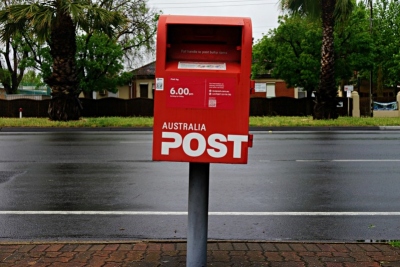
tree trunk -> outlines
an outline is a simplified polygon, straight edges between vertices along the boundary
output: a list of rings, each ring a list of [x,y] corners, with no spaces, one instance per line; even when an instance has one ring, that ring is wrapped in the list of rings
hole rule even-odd
[[[334,69],[334,28],[335,21],[334,17],[335,5],[336,0],[321,0],[322,14],[323,35],[321,57],[321,65],[320,84],[315,95],[314,116],[313,114],[314,119],[334,119],[338,118],[337,107],[337,90],[335,82]]]
[[[52,89],[52,99],[49,104],[48,113],[51,120],[78,120],[80,116],[80,112],[81,106],[78,98],[79,92],[78,83],[78,77],[76,67],[75,55],[76,51],[76,44],[75,27],[71,18],[70,15],[65,13],[64,10],[58,10],[57,15],[57,21],[52,24],[51,33],[51,39],[49,43],[51,49],[50,53],[53,58],[52,73],[45,81]]]
[[[80,101],[76,95],[72,95],[68,94],[69,95],[61,95],[57,97],[51,99],[49,104],[48,113],[52,120],[60,121],[79,120],[81,107]]]

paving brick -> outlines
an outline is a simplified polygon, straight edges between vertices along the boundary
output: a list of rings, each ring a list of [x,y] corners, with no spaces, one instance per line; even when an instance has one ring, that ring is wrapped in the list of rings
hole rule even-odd
[[[262,247],[257,243],[248,243],[246,244],[249,250],[256,251],[261,251],[262,249]]]
[[[176,245],[176,249],[180,251],[183,250],[187,250],[187,243],[177,243]]]
[[[67,251],[74,251],[78,245],[68,244],[66,245],[65,245],[59,250],[64,252]]]
[[[332,244],[331,246],[338,252],[348,252],[350,251],[346,246],[345,244]]]
[[[49,246],[46,250],[48,252],[56,252],[60,250],[64,245],[65,244],[53,244]]]
[[[140,261],[143,259],[144,255],[144,251],[131,251],[126,254],[126,259],[129,263],[131,261],[135,262]]]
[[[106,246],[104,245],[94,245],[88,250],[91,251],[97,251],[101,250]]]
[[[119,244],[107,244],[103,249],[103,251],[114,251],[118,250],[119,246]]]
[[[161,251],[161,244],[149,243],[147,249],[149,251]]]
[[[385,252],[390,252],[388,251],[393,252],[397,250],[395,249],[391,246],[387,244],[371,244],[380,251]]]
[[[34,245],[24,245],[20,247],[18,251],[19,252],[23,252],[21,253],[28,252],[34,248],[36,246]]]
[[[271,262],[270,265],[272,267],[305,267],[305,264],[302,262]]]
[[[337,263],[329,262],[324,266],[329,267],[344,267],[344,263]]]
[[[92,251],[84,251],[86,252],[82,252],[75,255],[77,256],[75,256],[74,261],[79,262],[84,262],[82,263],[89,261],[89,260],[92,256],[95,253]]]
[[[172,243],[166,243],[161,245],[161,250],[165,252],[166,251],[175,251],[175,245]]]
[[[349,253],[349,255],[350,256],[356,260],[354,261],[361,262],[369,262],[373,261],[372,258],[367,255],[365,254],[367,253],[359,252],[353,252]]]
[[[379,267],[381,266],[380,263],[376,262],[358,262],[354,263],[345,263],[344,266],[347,267]],[[392,265],[391,267],[393,267]]]
[[[126,257],[127,252],[125,251],[116,251],[112,252],[106,260],[108,262],[117,262],[122,263],[123,261]]]
[[[311,266],[315,267],[324,266],[324,262],[323,264],[318,258],[311,256],[313,257],[305,256],[304,256],[302,257],[303,261],[308,265],[306,266]]]
[[[49,245],[36,245],[31,251],[31,252],[35,251],[38,252],[42,252],[46,250],[46,249],[50,247]]]
[[[132,244],[121,244],[118,249],[118,250],[123,251],[128,251],[132,250],[134,245]]]
[[[315,256],[318,257],[331,257],[333,255],[332,252],[322,251],[320,252],[315,252]],[[345,254],[346,257],[348,254]]]
[[[136,250],[143,251],[147,249],[147,244],[145,243],[137,243],[133,248],[133,250]]]
[[[321,257],[318,259],[322,262],[354,262],[355,260],[353,258],[349,257]]]
[[[267,258],[268,261],[283,261],[283,257],[281,256],[279,252],[264,252],[264,254]]]
[[[217,250],[212,252],[212,257],[214,263],[214,261],[221,262],[229,262],[230,257],[229,256],[229,252],[227,251]]]
[[[296,244],[289,244],[289,245],[293,251],[300,252],[304,252],[308,250],[301,244],[294,243]]]
[[[350,251],[357,252],[361,251],[364,252],[365,250],[357,244],[346,244],[346,246]]]
[[[74,251],[79,252],[81,252],[89,250],[91,247],[91,245],[85,244],[83,245],[78,245],[75,249]]]
[[[308,250],[306,251],[318,252],[322,250],[315,244],[304,244],[304,247]]]
[[[151,251],[147,253],[146,253],[144,257],[144,261],[149,262],[159,262],[159,261],[161,257],[161,252],[159,251]]]
[[[270,243],[262,243],[261,246],[264,251],[268,251],[273,252],[278,251],[274,244]]]
[[[330,251],[332,252],[337,250],[330,244],[317,244],[317,245],[321,250],[322,251]]]
[[[207,246],[207,250],[213,251],[214,250],[219,250],[218,245],[217,243],[208,243]]]
[[[263,251],[247,251],[246,254],[247,258],[252,262],[263,262],[267,260],[266,256],[261,252]]]
[[[234,243],[232,244],[234,249],[235,250],[239,250],[244,251],[248,250],[248,248],[246,244],[247,243]]]
[[[279,252],[280,251],[292,251],[292,249],[288,244],[282,243],[279,243],[275,244],[275,245]]]
[[[370,252],[372,252],[381,251],[376,248],[376,247],[371,244],[360,244],[359,246],[364,250]]]
[[[0,252],[14,252],[20,249],[22,247],[19,245],[0,245]]]
[[[88,266],[102,266],[106,263],[105,260],[107,258],[96,256],[92,256],[88,262],[87,263]]]
[[[286,252],[281,252],[281,256],[283,257],[285,261],[301,261],[301,257],[296,253],[298,252],[290,251],[284,251]]]
[[[49,259],[54,258],[60,257],[59,256],[63,253],[61,252],[56,252],[58,251],[52,252],[54,251],[47,252],[46,250],[46,253],[44,255],[45,258],[51,258]]]
[[[228,251],[233,250],[233,247],[231,243],[218,243],[218,246],[219,250]]]

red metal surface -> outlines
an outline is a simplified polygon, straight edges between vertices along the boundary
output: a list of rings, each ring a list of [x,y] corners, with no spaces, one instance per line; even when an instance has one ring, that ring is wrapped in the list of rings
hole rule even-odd
[[[251,19],[247,18],[181,16],[161,15],[158,23],[156,71],[156,82],[153,135],[153,160],[160,161],[171,161],[217,163],[235,163],[242,164],[247,163],[248,149],[251,142],[248,134],[249,112],[250,78],[252,39]]]

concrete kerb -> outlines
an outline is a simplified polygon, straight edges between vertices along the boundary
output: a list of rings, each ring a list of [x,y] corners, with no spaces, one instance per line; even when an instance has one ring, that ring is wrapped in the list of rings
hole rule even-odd
[[[303,131],[301,132],[310,131],[400,131],[400,126],[348,126],[350,127],[342,126],[316,127],[312,126],[308,127],[288,127],[283,126],[279,127],[250,127],[249,130],[251,132],[261,132],[298,131]],[[123,131],[127,132],[131,131],[138,132],[150,132],[153,130],[152,127],[113,127],[91,128],[87,127],[81,128],[73,128],[33,127],[0,127],[0,132],[73,132],[77,131],[84,132],[110,132]]]
[[[133,240],[61,240],[57,240],[16,241],[0,241],[0,245],[29,245],[52,244],[88,244],[92,245],[103,244],[126,244],[149,243],[187,243],[187,239],[135,239]],[[350,241],[315,240],[307,241],[309,240],[250,240],[243,240],[231,239],[233,240],[208,239],[207,242],[208,244],[219,243],[259,243],[282,244],[288,243],[293,244],[358,244],[384,244],[386,245],[390,243],[380,240],[368,242]]]

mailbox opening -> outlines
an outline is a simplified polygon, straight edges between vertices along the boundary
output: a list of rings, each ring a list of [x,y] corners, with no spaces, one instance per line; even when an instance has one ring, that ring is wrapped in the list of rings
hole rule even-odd
[[[219,62],[230,62],[241,63],[242,26],[200,25],[191,25],[169,24],[167,27],[167,46],[166,61],[169,62],[184,60],[192,61]]]

